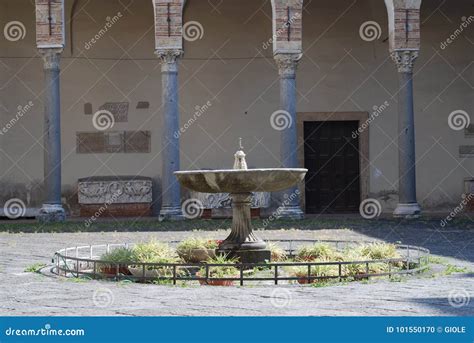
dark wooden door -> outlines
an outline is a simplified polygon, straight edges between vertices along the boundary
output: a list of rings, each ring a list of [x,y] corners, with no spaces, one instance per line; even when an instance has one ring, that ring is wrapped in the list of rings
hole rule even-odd
[[[332,121],[318,122],[304,122],[304,132],[305,144],[304,148],[305,166],[308,170],[305,181],[306,185],[306,213],[314,213],[357,212],[360,202],[360,187],[359,146],[358,137],[353,138],[351,134],[358,129],[358,121]]]

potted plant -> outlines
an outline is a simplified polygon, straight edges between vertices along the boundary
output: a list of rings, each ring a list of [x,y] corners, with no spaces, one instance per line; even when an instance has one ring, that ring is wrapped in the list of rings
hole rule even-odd
[[[308,266],[303,266],[291,267],[290,271],[290,275],[296,277],[299,284],[309,284],[321,282],[325,282],[325,277],[330,277],[338,275],[337,266],[333,265],[312,265],[310,272],[309,277],[322,277],[319,279],[313,279],[308,278]]]
[[[288,257],[286,252],[282,247],[277,244],[272,242],[268,242],[267,245],[267,249],[269,249],[271,253],[271,261],[277,262],[281,262],[287,260]]]
[[[214,280],[221,278],[237,278],[239,275],[239,271],[236,267],[232,266],[209,266],[208,277],[207,279],[202,279],[206,277],[206,268],[202,267],[196,275],[199,279],[200,285],[221,286],[232,286],[235,282],[232,280]],[[233,258],[228,258],[224,255],[219,255],[209,260],[205,263],[212,264],[233,264],[237,262],[237,259]]]
[[[100,272],[106,275],[110,276],[114,276],[118,273],[126,275],[131,275],[129,268],[129,264],[133,261],[132,252],[131,250],[125,247],[120,247],[112,250],[104,254],[99,259],[105,263],[100,264],[99,268]]]
[[[174,252],[167,244],[158,242],[152,239],[150,242],[136,244],[132,250],[132,260],[139,263],[159,263],[168,264],[178,263],[179,261]],[[145,274],[143,271],[143,267],[139,265],[129,267],[133,276],[138,277],[154,278],[167,277],[172,277],[173,273],[173,266],[155,266],[151,265],[145,267]]]
[[[220,241],[200,238],[191,237],[180,242],[176,249],[178,256],[182,258],[185,262],[190,263],[197,263],[212,259],[216,257],[215,251],[218,247]]]
[[[296,259],[298,261],[309,261],[309,262],[318,260],[329,261],[342,261],[343,257],[341,253],[335,250],[331,245],[324,243],[316,243],[310,246],[304,246],[300,248],[297,254]]]

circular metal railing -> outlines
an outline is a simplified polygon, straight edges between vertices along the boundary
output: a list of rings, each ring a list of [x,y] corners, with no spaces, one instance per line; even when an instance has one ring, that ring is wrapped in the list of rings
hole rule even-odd
[[[118,281],[125,280],[141,282],[162,282],[176,285],[178,281],[197,281],[203,284],[208,284],[218,281],[231,283],[235,281],[242,285],[246,283],[267,281],[276,285],[291,281],[297,281],[301,283],[311,283],[323,280],[334,280],[338,281],[367,279],[377,277],[412,274],[425,270],[428,266],[429,250],[419,246],[396,244],[396,248],[401,257],[397,258],[366,260],[309,262],[301,261],[294,262],[238,263],[215,264],[203,262],[199,263],[141,263],[137,262],[123,263],[117,263],[100,260],[101,255],[119,247],[133,248],[134,244],[125,243],[123,244],[105,244],[70,247],[59,250],[54,254],[52,272],[57,275],[67,277],[98,279],[106,279]],[[375,242],[358,241],[311,240],[280,239],[282,240],[267,240],[267,242],[276,242],[285,245],[284,249],[289,257],[294,257],[298,248],[307,243],[323,243],[332,244],[338,249]],[[233,277],[214,277],[209,274],[212,267],[234,267],[239,271]],[[305,267],[307,274],[302,276],[290,275],[284,271],[290,267]],[[324,266],[333,269],[331,275],[314,275],[313,270]],[[374,264],[386,266],[383,272],[372,272]],[[351,266],[358,266],[358,272],[354,273],[350,271]],[[166,242],[171,245],[177,245],[178,241]],[[261,271],[256,273],[248,273],[253,270]]]

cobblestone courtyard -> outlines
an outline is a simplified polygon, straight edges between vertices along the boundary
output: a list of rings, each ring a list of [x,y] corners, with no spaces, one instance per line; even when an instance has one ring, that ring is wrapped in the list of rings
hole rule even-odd
[[[71,280],[24,271],[34,263],[50,263],[54,251],[69,246],[108,243],[138,242],[154,237],[160,240],[178,240],[191,234],[185,231],[165,232],[31,233],[0,233],[0,315],[69,315],[73,316],[120,315],[134,316],[145,315],[215,316],[224,315],[314,315],[318,316],[395,315],[474,315],[474,229],[471,224],[460,227],[440,228],[428,222],[401,226],[382,223],[365,228],[361,225],[354,225],[350,229],[274,230],[258,231],[260,237],[270,239],[286,238],[301,239],[370,240],[378,239],[422,246],[430,249],[433,255],[441,257],[428,273],[415,277],[393,280],[384,280],[343,284],[327,287],[317,287],[294,285],[289,286],[219,287],[190,286],[186,287]],[[208,237],[222,238],[227,234],[223,231],[193,232]],[[106,299],[99,303],[92,298],[101,292]],[[457,265],[456,272],[451,272],[448,265]]]

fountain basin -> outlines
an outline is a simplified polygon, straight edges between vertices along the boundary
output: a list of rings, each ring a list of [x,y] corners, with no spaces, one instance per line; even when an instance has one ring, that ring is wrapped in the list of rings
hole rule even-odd
[[[174,173],[182,186],[197,192],[210,193],[238,193],[261,192],[277,192],[291,187],[303,180],[305,175],[308,170],[303,168],[265,168],[263,169],[247,169],[243,170],[235,169],[213,170],[178,171]]]

